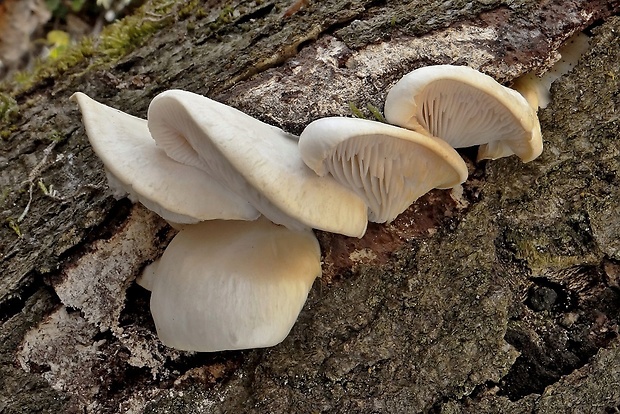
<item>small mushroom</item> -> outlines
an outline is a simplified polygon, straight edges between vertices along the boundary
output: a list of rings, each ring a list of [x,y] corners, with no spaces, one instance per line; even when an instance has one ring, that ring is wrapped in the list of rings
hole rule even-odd
[[[378,223],[391,221],[422,195],[434,188],[451,188],[465,181],[468,173],[465,163],[456,151],[446,142],[409,130],[386,124],[362,119],[332,117],[319,119],[309,124],[300,135],[299,149],[304,162],[321,177],[329,173],[340,183],[354,190],[367,203],[369,220]]]
[[[536,113],[519,93],[501,85],[492,78],[475,70],[464,66],[439,65],[419,68],[402,78],[388,93],[384,109],[386,118],[390,123],[443,139],[456,148],[480,145],[478,159],[494,159],[515,154],[525,162],[531,161],[542,153],[542,140],[539,122]]]
[[[148,113],[149,129],[158,146],[172,158],[179,162],[199,168],[248,201],[259,211],[272,221],[294,229],[313,228],[352,236],[361,237],[365,232],[367,221],[365,204],[356,194],[330,178],[324,179],[316,176],[302,161],[297,146],[296,138],[278,128],[268,125],[233,108],[196,94],[178,90],[171,90],[158,95],[151,103]]]
[[[173,239],[159,260],[145,269],[144,285],[152,290],[150,306],[159,338],[165,345],[182,350],[209,352],[274,346],[284,340],[298,317],[314,281],[321,273],[319,243],[311,231],[293,231],[261,218],[253,222],[213,220],[185,227]]]
[[[537,110],[539,108],[546,108],[551,99],[550,89],[553,82],[570,71],[578,62],[580,58],[589,48],[589,37],[583,33],[577,33],[570,38],[558,51],[560,58],[549,70],[540,77],[533,72],[529,72],[515,80],[512,87],[523,95],[533,109]]]
[[[110,186],[117,195],[129,194],[132,201],[138,201],[167,220],[176,223],[186,224],[217,218],[222,219],[255,220],[260,214],[248,202],[222,186],[199,169],[179,163],[170,158],[159,148],[151,137],[145,120],[130,115],[97,102],[79,91],[73,95],[72,99],[78,102],[88,138],[95,152],[104,164]]]

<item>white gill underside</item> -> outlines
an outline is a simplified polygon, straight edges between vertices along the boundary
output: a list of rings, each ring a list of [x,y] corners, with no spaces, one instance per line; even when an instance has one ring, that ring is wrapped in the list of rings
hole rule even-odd
[[[325,161],[326,167],[338,182],[352,189],[365,200],[368,207],[369,221],[381,223],[391,221],[419,197],[435,187],[429,176],[438,169],[450,167],[434,165],[438,157],[425,148],[411,142],[395,138],[366,136],[352,138],[338,145]],[[422,153],[422,157],[410,155],[413,152]]]
[[[434,136],[443,139],[456,148],[466,147],[483,144],[498,140],[518,140],[527,135],[527,131],[520,127],[520,123],[510,111],[494,97],[469,85],[447,79],[430,83],[415,100],[423,103],[418,106],[417,118],[421,125]]]

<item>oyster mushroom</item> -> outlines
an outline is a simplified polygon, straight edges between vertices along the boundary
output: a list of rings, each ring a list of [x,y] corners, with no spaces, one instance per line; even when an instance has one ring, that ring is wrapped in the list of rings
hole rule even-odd
[[[355,191],[367,203],[369,220],[375,222],[390,222],[423,194],[434,188],[451,188],[465,181],[468,173],[465,163],[456,151],[447,143],[410,130],[382,123],[361,119],[334,117],[319,119],[309,124],[302,133],[299,140],[299,150],[305,163],[320,176],[325,176],[329,173],[339,182]]]
[[[164,344],[177,349],[208,352],[273,346],[285,339],[294,324],[303,306],[315,278],[321,274],[320,254],[318,241],[310,230],[295,231],[274,224],[263,218],[255,221],[208,221],[186,227],[175,236],[160,259],[146,268],[142,284],[152,290],[150,307],[159,337]]]
[[[525,162],[530,162],[542,153],[542,139],[539,122],[535,111],[519,93],[501,85],[489,76],[468,67],[447,65],[439,65],[420,68],[408,74],[395,84],[387,96],[384,110],[386,119],[393,124],[443,139],[456,148],[480,145],[478,159],[494,159],[515,154]]]
[[[79,91],[70,98],[77,101],[81,111],[87,135],[95,152],[104,164],[110,188],[120,197],[128,193],[132,201],[139,201],[148,208],[172,223],[186,224],[213,219],[255,220],[260,214],[246,200],[230,191],[199,169],[177,162],[169,157],[159,148],[151,137],[145,120],[130,115],[97,102]]]
[[[296,138],[275,127],[266,124],[235,109],[194,93],[171,89],[159,95],[151,103],[148,113],[148,125],[154,140],[168,155],[179,162],[201,169],[225,186],[248,201],[260,212],[275,223],[282,224],[292,229],[314,228],[360,238],[365,232],[367,221],[365,204],[355,193],[339,184],[330,177],[317,177],[302,161],[298,151]]]
[[[578,62],[580,58],[589,48],[589,37],[582,33],[577,33],[570,38],[558,51],[560,58],[551,68],[539,78],[534,72],[530,72],[516,79],[513,84],[512,87],[523,95],[533,109],[537,110],[539,108],[546,108],[551,99],[550,89],[553,82],[569,72]]]

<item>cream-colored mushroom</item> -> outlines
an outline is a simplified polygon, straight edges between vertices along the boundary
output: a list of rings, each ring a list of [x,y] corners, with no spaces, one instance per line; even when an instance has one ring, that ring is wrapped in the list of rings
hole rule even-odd
[[[143,285],[152,290],[151,309],[159,337],[164,344],[178,349],[209,352],[274,346],[284,340],[294,324],[304,304],[314,280],[321,272],[319,244],[311,231],[293,231],[262,218],[253,222],[213,220],[189,226],[179,232],[169,245],[160,259],[145,270]]]
[[[539,122],[536,113],[519,93],[503,86],[490,77],[469,67],[446,65],[424,67],[415,70],[404,77],[391,89],[387,96],[384,110],[386,119],[393,124],[443,139],[456,148],[480,145],[478,159],[494,159],[515,154],[525,162],[535,159],[542,151],[542,140]]]
[[[390,222],[423,194],[434,188],[450,188],[466,180],[468,171],[464,162],[457,152],[446,142],[406,129],[382,123],[360,119],[332,117],[316,120],[307,126],[300,136],[299,149],[304,162],[320,176],[325,176],[329,173],[340,183],[354,190],[367,203],[369,220],[375,222]]]
[[[537,110],[539,108],[546,108],[551,99],[550,89],[553,82],[570,71],[578,62],[581,56],[586,52],[589,47],[589,37],[582,33],[578,33],[570,37],[566,42],[558,51],[559,58],[555,64],[545,73],[539,77],[534,72],[530,72],[516,79],[513,84],[512,87],[523,95],[533,109]]]
[[[127,114],[97,102],[86,95],[78,92],[71,98],[78,102],[88,138],[95,152],[104,164],[107,174],[109,185],[118,197],[128,194],[132,201],[138,201],[170,222],[184,224],[217,218],[222,219],[255,220],[261,214],[245,200],[224,187],[199,169],[182,164],[170,158],[159,148],[151,137],[145,120]]]
[[[201,169],[248,201],[258,210],[273,222],[295,229],[310,227],[351,236],[361,237],[365,232],[367,221],[365,204],[355,193],[339,184],[334,179],[317,177],[301,160],[295,138],[280,129],[261,122],[235,109],[199,95],[185,91],[171,90],[158,95],[151,103],[148,114],[149,128],[159,147],[175,160]]]

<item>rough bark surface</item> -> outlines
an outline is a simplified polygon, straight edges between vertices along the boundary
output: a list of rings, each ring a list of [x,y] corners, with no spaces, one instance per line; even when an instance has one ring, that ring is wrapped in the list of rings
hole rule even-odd
[[[193,17],[175,18],[175,7],[157,32],[138,48],[107,68],[81,66],[15,96],[20,108],[0,146],[0,211],[5,225],[0,228],[0,413],[63,412],[215,413],[220,412],[363,412],[510,413],[613,412],[620,410],[620,177],[620,66],[618,1],[357,1],[305,2],[297,13],[286,13],[289,2],[232,2],[225,7],[231,19],[215,24],[225,6],[206,3]],[[121,110],[144,118],[149,101],[164,89],[181,88],[207,95],[296,134],[311,120],[329,115],[351,115],[350,102],[365,111],[368,103],[380,108],[390,86],[412,69],[429,64],[467,64],[507,83],[525,72],[553,64],[557,48],[574,33],[584,30],[591,36],[591,47],[577,67],[553,85],[551,106],[539,112],[545,143],[543,156],[526,165],[513,158],[475,164],[469,151],[463,151],[471,173],[461,192],[434,191],[420,199],[390,225],[370,225],[365,237],[358,240],[319,232],[324,259],[324,276],[317,281],[294,329],[283,343],[270,349],[204,354],[177,352],[158,343],[148,309],[148,294],[132,282],[145,264],[157,257],[174,233],[163,221],[139,206],[112,199],[101,165],[89,147],[77,109],[68,96],[78,90]]]

